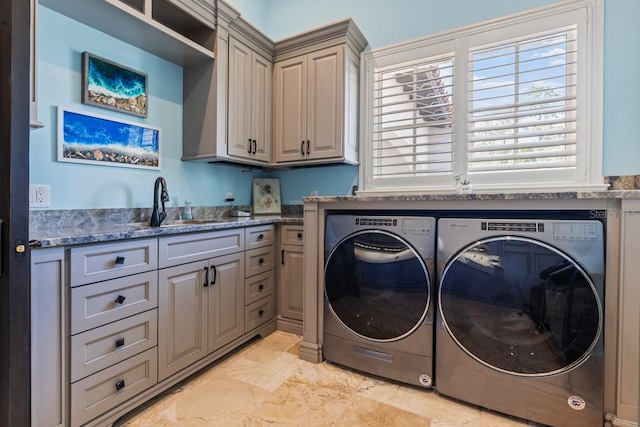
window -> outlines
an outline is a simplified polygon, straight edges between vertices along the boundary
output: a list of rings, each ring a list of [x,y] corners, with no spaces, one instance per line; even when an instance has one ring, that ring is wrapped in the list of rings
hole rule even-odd
[[[570,2],[392,47],[377,49],[364,55],[363,144],[361,151],[361,189],[365,192],[429,191],[450,191],[455,184],[454,177],[460,175],[472,182],[475,189],[490,191],[604,189],[601,173],[601,134],[602,28],[595,16],[601,16],[601,0],[584,0]]]

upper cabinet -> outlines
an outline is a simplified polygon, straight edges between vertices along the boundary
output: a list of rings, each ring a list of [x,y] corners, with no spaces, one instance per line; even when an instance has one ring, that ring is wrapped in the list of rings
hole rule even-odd
[[[183,161],[223,162],[263,166],[271,164],[271,114],[273,42],[241,18],[238,12],[224,2],[218,1],[217,29],[214,50],[216,58],[215,62],[188,67],[184,70],[183,93]]]
[[[215,15],[214,0],[44,0],[40,0],[40,4],[121,40],[181,66],[187,66],[214,59],[213,49],[215,30]]]
[[[267,164],[271,163],[271,149],[272,73],[272,60],[262,55],[252,48],[233,37],[229,38],[229,84],[228,91],[229,95],[228,110],[228,154]]]
[[[276,52],[281,47],[274,71],[274,147],[276,164],[289,166],[328,163],[358,163],[357,143],[359,55],[367,44],[365,39],[351,20],[345,20],[319,30],[276,43]]]

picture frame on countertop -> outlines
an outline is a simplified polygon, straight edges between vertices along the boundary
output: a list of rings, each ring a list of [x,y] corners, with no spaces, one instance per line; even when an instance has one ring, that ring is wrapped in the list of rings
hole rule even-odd
[[[144,124],[127,121],[64,107],[58,105],[57,142],[58,146],[57,161],[96,165],[138,168],[159,170],[161,155],[161,129]]]
[[[88,104],[145,118],[148,116],[148,75],[144,73],[87,52],[82,52],[82,74],[81,103]]]
[[[280,183],[279,178],[253,178],[252,192],[253,208],[253,215],[277,215],[281,214],[281,206]]]

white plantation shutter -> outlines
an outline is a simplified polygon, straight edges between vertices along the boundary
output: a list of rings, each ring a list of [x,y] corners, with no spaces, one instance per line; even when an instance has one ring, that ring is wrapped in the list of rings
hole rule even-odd
[[[416,182],[425,177],[440,174],[451,175],[453,168],[453,59],[452,54],[447,57],[410,64],[402,64],[374,70],[373,155],[373,179],[389,183],[405,181],[411,179]]]
[[[455,174],[471,181],[476,191],[604,189],[602,174],[602,42],[603,0],[573,0],[405,43],[363,53],[362,143],[360,147],[361,193],[448,191],[453,190]]]
[[[576,31],[574,27],[531,37],[526,37],[472,49],[469,55],[468,136],[468,172],[470,178],[475,173],[506,171],[576,169],[577,70],[577,48]]]

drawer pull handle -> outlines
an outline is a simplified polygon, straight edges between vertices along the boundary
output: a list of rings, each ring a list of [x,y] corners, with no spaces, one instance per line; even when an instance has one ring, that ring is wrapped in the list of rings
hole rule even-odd
[[[310,153],[310,142],[308,139],[306,142],[307,146],[306,153],[308,156]]]
[[[118,256],[117,258],[116,256],[115,264],[122,265],[124,264],[125,259],[126,258],[122,256]]]
[[[249,137],[248,142],[248,153],[251,154],[252,152],[252,141]]]
[[[286,250],[282,249],[281,254],[281,264],[284,265],[285,265],[285,251]]]
[[[264,259],[263,258],[259,258],[258,263],[259,261],[260,266],[261,265],[264,263]]]
[[[217,275],[217,271],[215,266],[211,266],[211,271],[213,272],[213,276],[210,283],[211,285],[215,285]]]
[[[123,303],[126,299],[126,297],[122,295],[118,295],[118,296],[115,300],[116,303],[119,304],[123,304]]]
[[[263,240],[264,236],[263,234],[259,234],[258,236],[258,240]]]
[[[206,265],[204,268],[204,270],[205,274],[203,286],[206,287],[208,286],[209,278],[209,269]]]
[[[252,154],[256,154],[257,148],[257,144],[256,140],[253,140],[253,150]]]
[[[264,310],[260,309],[258,312],[259,317],[262,317],[264,313]]]
[[[263,284],[259,284],[258,288],[261,292],[264,288],[264,285]]]
[[[125,382],[124,380],[120,380],[116,382],[115,386],[117,391],[118,391],[124,388],[125,386]]]
[[[120,338],[116,340],[115,344],[116,348],[120,348],[120,347],[124,346],[125,342],[125,340],[124,338]]]
[[[305,152],[304,154],[304,147],[305,141],[302,141],[301,145],[301,149],[300,150],[302,155],[304,156]]]
[[[297,232],[297,237],[300,241],[302,238],[302,233],[300,232],[298,234]]]

